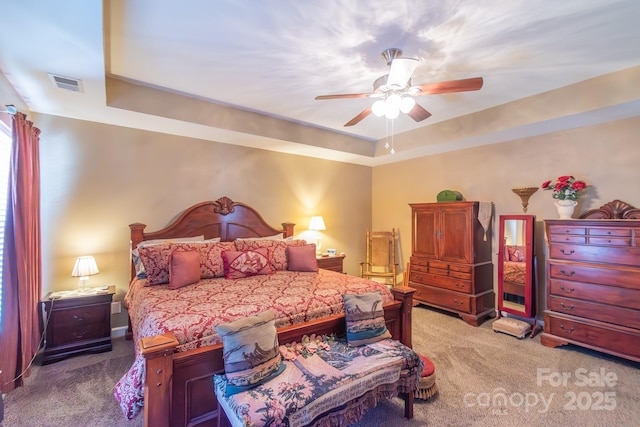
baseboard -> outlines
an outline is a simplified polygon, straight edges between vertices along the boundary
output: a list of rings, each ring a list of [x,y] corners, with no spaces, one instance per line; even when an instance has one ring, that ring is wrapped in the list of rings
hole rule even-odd
[[[128,327],[126,326],[120,326],[122,327],[118,327],[112,328],[111,333],[111,337],[114,338],[124,337]]]

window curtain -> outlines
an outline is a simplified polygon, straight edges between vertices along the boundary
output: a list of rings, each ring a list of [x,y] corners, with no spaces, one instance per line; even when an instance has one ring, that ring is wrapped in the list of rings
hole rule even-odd
[[[16,113],[12,120],[12,147],[5,228],[4,258],[3,256],[2,317],[0,321],[0,377],[3,394],[23,384],[23,378],[29,375],[31,361],[38,350],[40,342],[39,303],[41,292],[40,194],[39,145],[40,130],[27,120],[24,113]]]

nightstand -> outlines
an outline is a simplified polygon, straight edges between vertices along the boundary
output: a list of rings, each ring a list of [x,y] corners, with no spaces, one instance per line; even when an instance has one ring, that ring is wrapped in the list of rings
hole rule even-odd
[[[334,255],[332,256],[326,256],[324,257],[320,256],[316,256],[319,268],[338,272],[343,273],[343,261],[346,255]]]
[[[115,292],[115,286],[111,285],[105,290],[85,294],[75,293],[48,293],[41,303],[44,307],[44,318],[49,319],[46,325],[46,341],[42,361],[43,365],[51,363],[82,352],[103,352],[112,350],[111,335],[111,305],[113,296]],[[60,299],[57,294],[65,294]]]

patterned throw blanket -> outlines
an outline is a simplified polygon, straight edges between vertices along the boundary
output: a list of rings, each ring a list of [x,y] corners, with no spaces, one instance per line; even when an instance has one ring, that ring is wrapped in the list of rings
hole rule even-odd
[[[394,301],[391,292],[382,284],[362,278],[321,269],[318,273],[285,271],[279,271],[274,274],[231,280],[220,278],[202,280],[195,284],[172,290],[166,285],[145,286],[146,281],[137,279],[132,282],[125,299],[133,327],[135,343],[141,338],[162,334],[170,331],[174,332],[179,342],[178,351],[184,351],[222,342],[214,329],[216,325],[259,313],[272,308],[276,314],[276,326],[281,327],[305,322],[344,312],[342,294],[357,294],[378,291],[382,294],[383,303]],[[144,384],[145,366],[142,356],[137,355],[138,349],[136,344],[136,358],[132,367],[119,381],[114,388],[114,396],[118,401],[126,418],[131,419],[137,416],[142,410],[144,402]]]
[[[304,352],[291,361],[286,361],[285,371],[269,381],[250,390],[229,397],[225,397],[226,379],[224,375],[214,375],[214,388],[220,404],[224,409],[234,427],[285,426],[292,427],[342,425],[357,421],[367,409],[376,406],[379,400],[393,397],[400,393],[413,392],[417,387],[423,363],[417,353],[397,341],[388,339],[358,347],[349,347],[343,338],[329,343],[329,349],[319,348],[311,354]],[[281,352],[286,353],[287,349],[281,346]]]

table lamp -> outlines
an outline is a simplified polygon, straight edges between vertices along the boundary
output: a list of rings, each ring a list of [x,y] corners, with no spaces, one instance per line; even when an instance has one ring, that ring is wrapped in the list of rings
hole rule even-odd
[[[79,287],[80,291],[84,291],[88,289],[87,284],[88,286],[89,277],[87,276],[98,274],[99,272],[94,256],[82,256],[77,258],[72,273],[72,277],[79,277]]]
[[[322,216],[312,216],[308,229],[315,232],[316,244],[316,252],[321,254],[321,238],[320,231],[326,230],[325,224]]]

